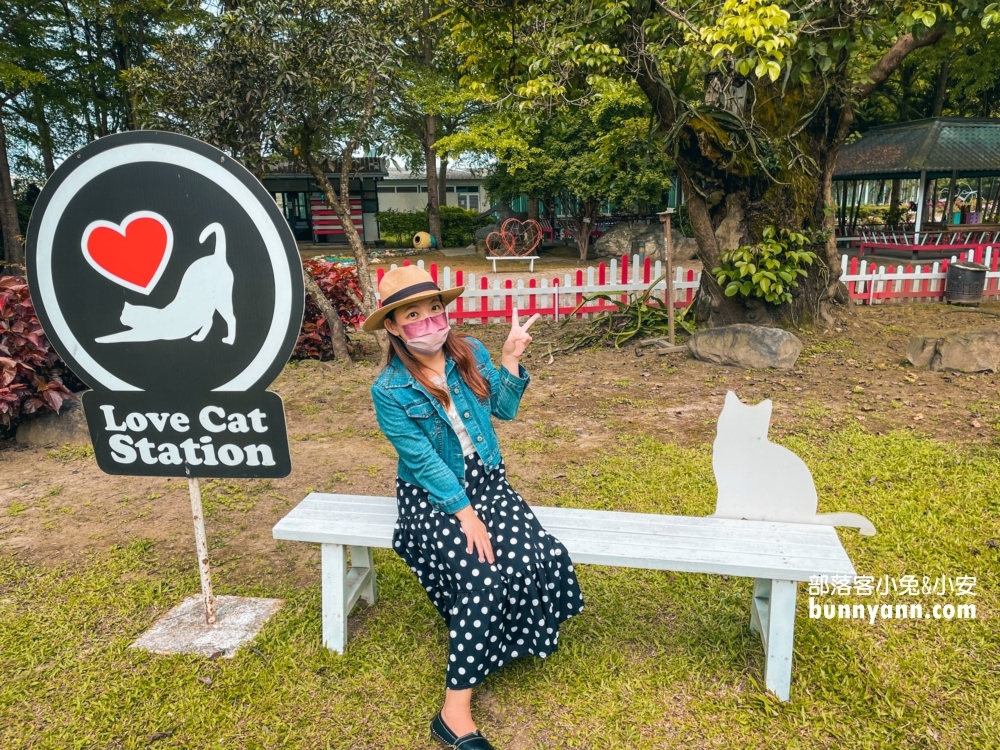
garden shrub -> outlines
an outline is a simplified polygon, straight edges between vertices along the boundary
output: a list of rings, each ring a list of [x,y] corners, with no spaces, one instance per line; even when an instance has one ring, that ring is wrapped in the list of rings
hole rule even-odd
[[[360,324],[362,313],[359,303],[362,297],[356,266],[336,264],[328,261],[306,260],[304,266],[337,311],[346,328],[350,331]],[[333,357],[329,328],[319,309],[307,296],[302,327],[292,357],[326,360]]]
[[[442,237],[443,242],[446,247],[459,247],[466,246],[474,242],[474,235],[477,230],[493,223],[492,217],[488,216],[480,218],[477,211],[464,209],[456,206],[442,206],[440,210],[441,215]]]
[[[378,222],[380,233],[384,239],[391,237],[402,244],[409,245],[414,234],[421,231],[429,231],[429,225],[427,210],[404,212],[392,209],[376,213],[376,218]]]
[[[442,240],[444,247],[459,247],[471,244],[474,240],[474,235],[477,230],[494,222],[490,217],[479,218],[478,212],[455,206],[440,206]],[[376,214],[381,234],[385,238],[392,237],[398,242],[408,245],[413,235],[420,231],[429,232],[429,222],[427,210],[402,212],[390,209]]]
[[[792,232],[782,228],[779,233],[773,225],[764,228],[761,243],[741,246],[735,250],[720,254],[720,266],[711,270],[727,296],[759,297],[775,305],[792,301],[791,289],[797,286],[798,275],[804,277],[808,274],[800,264],[811,265],[816,258],[816,254],[803,248],[816,239],[804,233]]]
[[[0,432],[8,433],[23,416],[40,411],[58,412],[66,399],[75,397],[69,387],[80,388],[84,386],[61,360],[45,336],[31,301],[27,284],[14,276],[0,276]]]

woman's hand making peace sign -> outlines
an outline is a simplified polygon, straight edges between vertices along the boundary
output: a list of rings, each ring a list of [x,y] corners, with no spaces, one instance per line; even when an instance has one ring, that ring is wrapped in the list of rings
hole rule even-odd
[[[533,338],[527,333],[527,329],[540,317],[540,313],[535,313],[522,325],[519,321],[518,307],[513,307],[512,314],[512,324],[508,337],[503,346],[502,351],[503,355],[518,358],[522,355],[527,345]]]
[[[527,332],[528,327],[540,317],[539,313],[534,314],[522,325],[519,320],[518,308],[513,306],[512,313],[511,330],[502,348],[501,365],[517,378],[519,371],[519,359],[532,338]]]

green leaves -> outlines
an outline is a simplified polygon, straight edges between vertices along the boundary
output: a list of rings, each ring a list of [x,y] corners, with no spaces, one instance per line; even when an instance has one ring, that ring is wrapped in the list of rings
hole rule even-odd
[[[700,29],[701,40],[712,45],[710,53],[715,65],[721,65],[729,59],[741,75],[746,76],[752,71],[759,78],[767,77],[773,82],[780,77],[785,54],[795,43],[796,37],[789,13],[774,3],[766,3],[761,0],[727,0],[713,24]]]
[[[757,297],[775,305],[792,301],[790,289],[796,286],[798,277],[807,275],[801,264],[810,265],[816,258],[816,254],[803,248],[814,240],[806,234],[783,229],[779,231],[772,225],[767,225],[762,232],[762,241],[755,245],[745,245],[719,257],[722,265],[711,270],[727,296]]]

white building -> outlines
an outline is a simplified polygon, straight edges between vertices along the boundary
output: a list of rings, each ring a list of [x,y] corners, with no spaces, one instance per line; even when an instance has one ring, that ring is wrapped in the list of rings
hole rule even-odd
[[[384,162],[387,175],[377,183],[378,210],[417,211],[425,209],[427,205],[427,193],[426,172],[422,169],[414,173],[397,167],[389,160],[385,158]],[[490,205],[486,191],[483,185],[485,173],[475,170],[449,166],[446,176],[447,180],[446,195],[442,205],[455,206],[477,211],[484,211]]]

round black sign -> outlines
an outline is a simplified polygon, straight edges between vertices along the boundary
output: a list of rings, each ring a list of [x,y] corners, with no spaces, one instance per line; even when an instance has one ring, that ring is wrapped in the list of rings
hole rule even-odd
[[[219,476],[282,476],[291,470],[279,397],[265,391],[289,358],[300,330],[304,301],[301,262],[293,235],[272,197],[248,170],[218,149],[192,138],[155,130],[116,134],[91,143],[67,159],[48,180],[34,208],[27,236],[27,263],[30,289],[41,323],[56,350],[93,390],[83,399],[99,464],[112,473]],[[277,437],[281,440],[262,449],[260,439]]]

